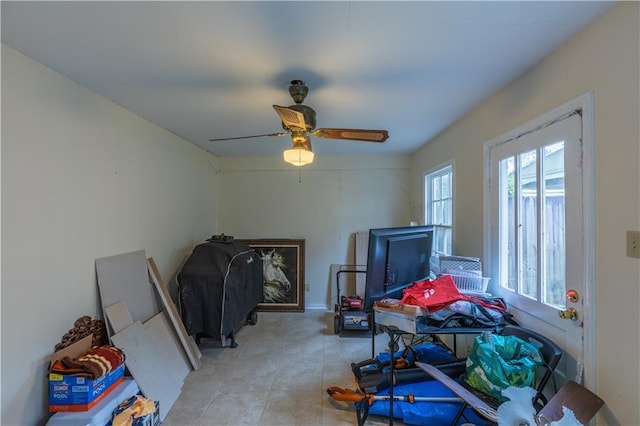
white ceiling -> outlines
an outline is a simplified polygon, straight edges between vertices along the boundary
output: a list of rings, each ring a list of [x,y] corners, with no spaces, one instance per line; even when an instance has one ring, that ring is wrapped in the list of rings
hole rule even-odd
[[[613,2],[578,1],[424,2],[333,1],[249,2],[150,2],[1,2],[2,42],[97,93],[217,155],[277,155],[291,143],[287,137],[208,142],[210,138],[234,137],[278,132],[283,129],[271,104],[288,105],[293,103],[287,92],[290,80],[303,79],[310,89],[305,103],[316,110],[318,127],[387,129],[391,137],[383,144],[314,138],[313,147],[316,154],[410,154],[446,128],[488,96],[518,76],[611,7]]]

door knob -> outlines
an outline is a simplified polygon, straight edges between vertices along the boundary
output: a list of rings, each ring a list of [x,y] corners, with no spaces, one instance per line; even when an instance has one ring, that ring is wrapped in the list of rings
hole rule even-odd
[[[572,307],[568,308],[569,309],[559,311],[558,313],[561,318],[565,319],[569,319],[575,322],[578,318],[578,313],[576,309]]]

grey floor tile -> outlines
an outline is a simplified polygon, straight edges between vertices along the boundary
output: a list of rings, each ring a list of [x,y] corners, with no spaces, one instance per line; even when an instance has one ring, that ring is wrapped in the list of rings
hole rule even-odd
[[[212,400],[214,395],[201,393],[187,385],[183,387],[182,393],[165,418],[162,424],[164,426],[188,426],[197,424],[198,420],[207,408]]]
[[[258,425],[263,414],[265,406],[269,397],[269,391],[252,391],[237,389],[238,390],[225,391],[219,392],[213,399],[198,421],[198,425],[208,426],[213,425],[221,426],[226,425],[232,426],[239,425]]]
[[[272,388],[274,390],[294,390],[302,392],[319,389],[318,384],[322,382],[323,374],[322,365],[303,362],[293,363],[284,365],[277,371]]]
[[[221,387],[221,391],[238,390],[267,391],[271,390],[279,366],[278,364],[270,363],[262,357],[256,357],[245,362],[239,363],[224,372],[225,377]]]
[[[190,426],[194,425],[239,426],[357,425],[355,407],[351,404],[334,401],[326,392],[329,385],[355,389],[355,382],[350,364],[371,358],[371,336],[359,334],[354,337],[344,337],[334,334],[333,312],[313,310],[302,313],[259,312],[257,324],[244,326],[236,334],[237,348],[221,347],[218,343],[205,339],[201,342],[202,366],[199,370],[190,372],[184,383],[180,397],[166,416],[163,426]],[[388,336],[381,334],[375,337],[376,353],[387,349]],[[388,425],[388,418],[370,415],[365,426]]]
[[[269,394],[269,397],[260,421],[260,426],[311,425],[320,425],[322,422],[322,411],[321,404],[324,397],[323,393],[317,388],[306,391],[272,390]]]

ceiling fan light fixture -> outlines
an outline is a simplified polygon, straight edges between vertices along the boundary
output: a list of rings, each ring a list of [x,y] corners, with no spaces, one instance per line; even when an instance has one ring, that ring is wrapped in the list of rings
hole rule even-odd
[[[294,141],[293,147],[283,152],[284,161],[290,164],[297,166],[302,166],[307,165],[312,163],[314,159],[314,154],[311,148],[310,144],[306,144],[305,140],[301,141]]]

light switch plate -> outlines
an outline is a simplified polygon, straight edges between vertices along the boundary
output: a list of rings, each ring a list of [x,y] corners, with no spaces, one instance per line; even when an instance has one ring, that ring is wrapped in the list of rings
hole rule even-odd
[[[640,258],[640,231],[626,231],[626,251],[628,257]]]

